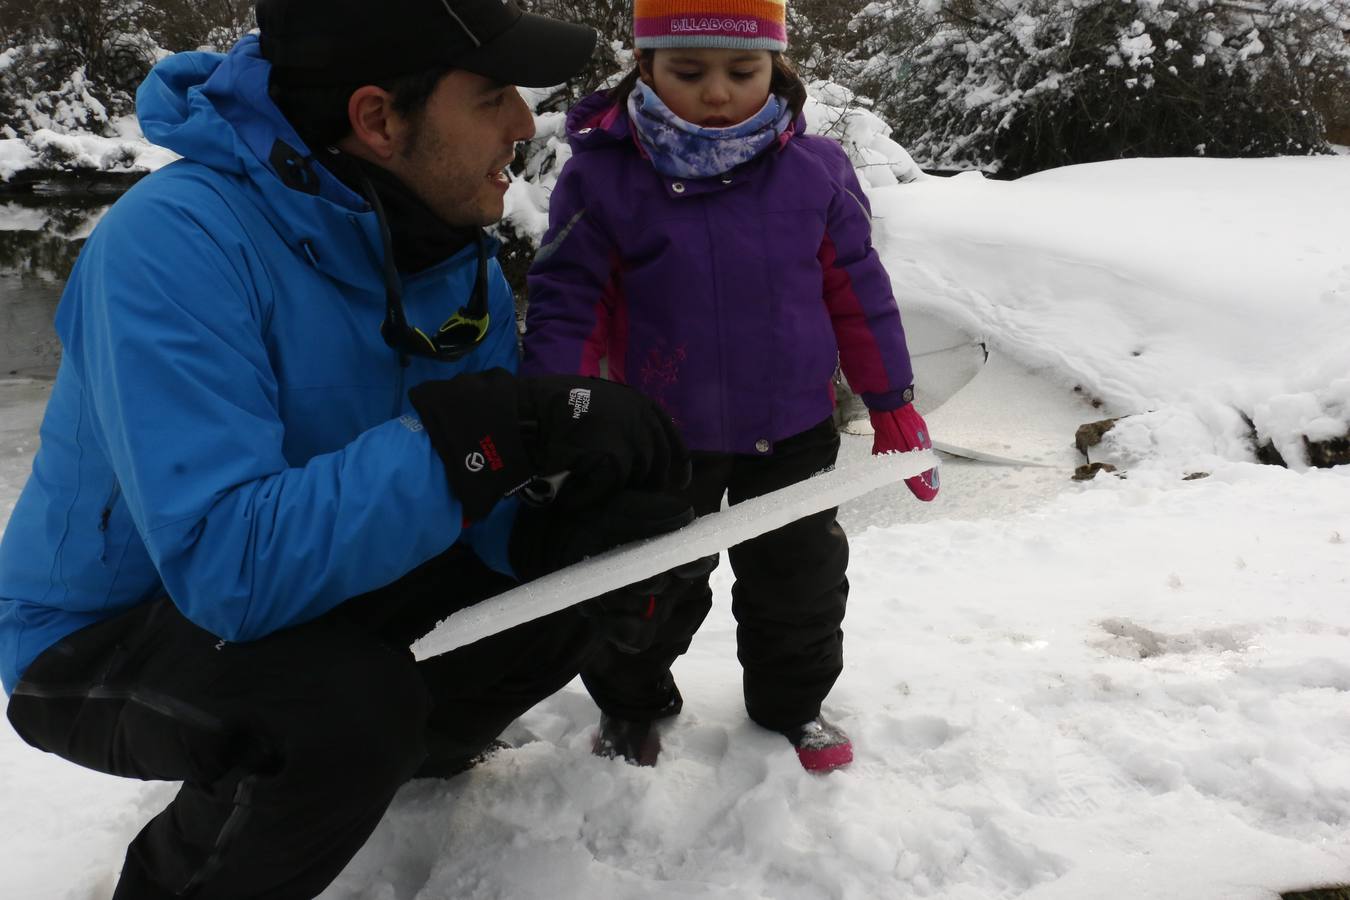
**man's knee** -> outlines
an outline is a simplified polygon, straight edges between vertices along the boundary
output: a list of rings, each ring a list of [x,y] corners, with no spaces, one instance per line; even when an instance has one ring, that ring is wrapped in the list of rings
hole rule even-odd
[[[410,654],[373,643],[367,650],[334,660],[327,673],[317,673],[322,688],[318,695],[307,699],[300,721],[287,738],[282,752],[300,759],[286,761],[315,767],[316,772],[344,773],[377,784],[400,784],[420,765],[426,754],[425,731],[432,700]]]

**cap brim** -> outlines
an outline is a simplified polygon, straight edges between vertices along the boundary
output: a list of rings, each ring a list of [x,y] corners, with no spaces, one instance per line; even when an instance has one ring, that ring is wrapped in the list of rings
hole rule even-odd
[[[457,57],[452,63],[455,67],[489,77],[503,83],[527,87],[549,87],[565,82],[580,72],[590,60],[596,43],[597,33],[589,27],[525,12],[511,27],[483,46]]]

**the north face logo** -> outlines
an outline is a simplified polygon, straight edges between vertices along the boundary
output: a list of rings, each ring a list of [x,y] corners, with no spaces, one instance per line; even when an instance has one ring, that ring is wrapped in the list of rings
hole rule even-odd
[[[578,419],[586,413],[589,409],[591,398],[591,391],[588,389],[574,389],[570,391],[568,402],[572,410],[572,418]]]

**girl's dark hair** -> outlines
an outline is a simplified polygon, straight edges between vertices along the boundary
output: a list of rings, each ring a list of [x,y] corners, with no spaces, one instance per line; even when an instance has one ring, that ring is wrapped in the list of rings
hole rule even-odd
[[[269,95],[312,152],[336,143],[351,132],[348,110],[349,97],[365,82],[343,85],[310,85],[289,83],[282,71],[274,69],[269,88]],[[374,83],[392,94],[392,108],[401,115],[416,120],[420,118],[431,95],[442,78],[451,71],[451,67],[443,66],[417,73]]]
[[[784,53],[777,51],[770,51],[772,68],[770,87],[771,92],[785,99],[790,107],[794,120],[802,114],[807,98],[807,90],[794,64]],[[610,98],[620,106],[626,105],[628,98],[642,74],[641,61],[610,91]],[[645,51],[638,50],[639,55]]]

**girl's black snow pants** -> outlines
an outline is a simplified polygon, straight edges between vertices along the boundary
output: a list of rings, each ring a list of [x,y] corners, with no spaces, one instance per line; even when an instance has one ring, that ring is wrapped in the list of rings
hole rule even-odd
[[[78,631],[40,654],[16,687],[7,712],[14,727],[28,743],[90,768],[123,777],[184,782],[174,800],[131,842],[115,898],[313,898],[331,882],[368,838],[400,786],[412,777],[447,775],[461,769],[517,716],[574,678],[593,643],[589,626],[576,611],[564,611],[441,656],[415,663],[408,645],[453,611],[513,585],[466,552],[455,548],[386,588],[350,601],[317,620],[244,644],[225,643],[187,621],[166,597]]]
[[[831,508],[734,547],[727,551],[735,578],[732,597],[746,708],[750,718],[767,729],[783,731],[814,719],[842,669],[842,625],[847,599],[848,542]],[[592,654],[582,671],[584,684],[602,710],[613,717],[642,720],[678,714],[682,702],[669,668],[683,654],[712,606],[712,594],[706,577],[672,600],[674,608],[651,647],[639,654],[625,654],[607,644]],[[699,516],[718,511],[724,494],[732,505],[801,481],[835,464],[840,437],[829,420],[777,444],[769,456],[695,453],[689,498]]]

